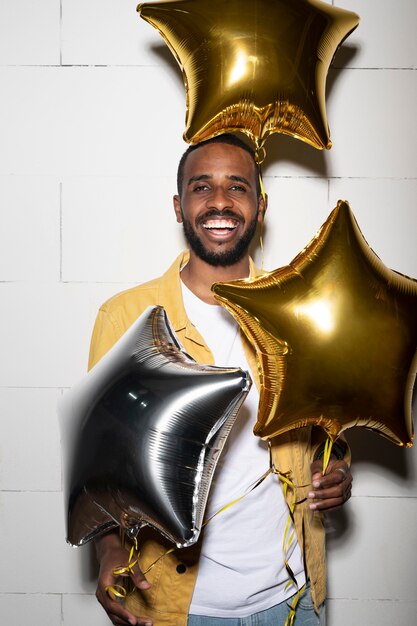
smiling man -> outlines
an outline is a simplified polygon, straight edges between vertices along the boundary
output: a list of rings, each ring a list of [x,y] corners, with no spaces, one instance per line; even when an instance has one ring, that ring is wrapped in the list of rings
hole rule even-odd
[[[131,576],[135,589],[123,605],[105,589],[118,583],[113,570],[127,562],[128,556],[121,544],[118,533],[110,532],[95,541],[100,565],[97,597],[114,624],[176,626],[283,626],[297,590],[303,590],[295,615],[294,626],[317,626],[323,623],[326,578],[322,513],[340,506],[350,497],[352,478],[344,456],[347,450],[336,445],[325,478],[320,474],[323,433],[307,427],[286,434],[271,441],[271,454],[275,467],[291,476],[293,483],[299,486],[294,517],[294,540],[283,549],[283,540],[289,521],[288,507],[277,476],[271,475],[246,497],[220,514],[207,526],[194,546],[175,551],[159,559],[171,546],[153,529],[145,528],[139,535],[140,559]],[[226,504],[242,495],[269,468],[269,446],[251,433],[257,414],[259,376],[254,352],[227,311],[216,304],[210,288],[214,282],[233,280],[259,274],[249,257],[248,247],[264,218],[266,206],[260,190],[259,170],[251,149],[234,135],[222,135],[188,149],[181,159],[178,170],[178,194],[173,197],[177,221],[182,224],[190,250],[181,254],[163,276],[117,295],[101,307],[95,324],[90,351],[90,367],[94,365],[149,305],[163,305],[179,339],[189,354],[202,363],[241,367],[250,371],[255,382],[239,414],[219,461],[211,489],[206,514],[210,516]],[[141,573],[152,565],[146,577]]]
[[[174,205],[177,221],[183,224],[184,234],[190,246],[190,260],[181,272],[181,279],[193,292],[206,302],[216,303],[210,288],[213,282],[249,276],[249,263],[248,248],[256,232],[257,224],[262,222],[265,211],[265,201],[260,193],[259,182],[259,171],[249,152],[218,141],[190,148],[179,164],[178,185],[178,195],[174,196]]]
[[[178,184],[178,194],[173,199],[178,222],[183,223],[184,233],[194,255],[204,262],[204,266],[227,267],[234,266],[237,273],[248,273],[247,258],[241,269],[238,264],[247,254],[249,245],[255,235],[257,224],[263,221],[265,209],[265,202],[260,193],[259,170],[249,153],[242,150],[231,151],[226,143],[213,143],[199,148],[195,147],[186,152],[179,165]],[[223,165],[225,157],[229,163],[229,173],[225,172]],[[193,174],[198,171],[211,173]]]

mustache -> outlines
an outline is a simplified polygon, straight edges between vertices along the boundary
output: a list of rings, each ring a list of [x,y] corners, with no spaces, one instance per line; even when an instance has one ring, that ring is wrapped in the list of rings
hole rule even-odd
[[[222,218],[226,218],[228,217],[237,221],[241,223],[243,221],[241,217],[229,209],[225,209],[222,211],[215,209],[209,209],[196,220],[196,225],[200,224],[204,221],[209,218],[216,218],[214,217]]]

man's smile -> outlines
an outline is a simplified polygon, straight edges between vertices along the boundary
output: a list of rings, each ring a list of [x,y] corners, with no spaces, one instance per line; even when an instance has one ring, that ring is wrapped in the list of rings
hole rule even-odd
[[[231,231],[238,227],[238,221],[234,219],[228,218],[209,218],[202,222],[202,227],[208,230],[224,230]]]
[[[239,226],[243,226],[244,220],[239,216],[228,210],[221,212],[210,210],[199,217],[196,221],[196,228],[201,227],[211,240],[220,240],[225,241],[233,238],[235,233]]]

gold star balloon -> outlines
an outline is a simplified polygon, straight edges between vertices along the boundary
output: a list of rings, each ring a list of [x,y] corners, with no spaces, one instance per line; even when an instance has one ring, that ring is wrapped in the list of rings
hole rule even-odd
[[[356,14],[317,0],[167,0],[160,2],[146,2],[138,6],[139,15],[159,31],[182,69],[186,91],[186,127],[184,138],[187,142],[196,143],[224,132],[239,131],[247,134],[259,148],[270,134],[279,132],[301,139],[319,149],[331,147],[325,104],[325,87],[328,70],[337,48],[358,24],[360,18]]]
[[[273,437],[289,430],[311,424],[320,425],[334,441],[346,428],[361,426],[378,431],[399,445],[412,446],[413,430],[411,401],[417,368],[417,281],[388,269],[367,244],[347,203],[340,202],[310,243],[289,265],[266,274],[259,278],[214,284],[212,288],[218,301],[236,318],[257,353],[261,387],[258,420],[254,428],[255,434],[265,438]]]

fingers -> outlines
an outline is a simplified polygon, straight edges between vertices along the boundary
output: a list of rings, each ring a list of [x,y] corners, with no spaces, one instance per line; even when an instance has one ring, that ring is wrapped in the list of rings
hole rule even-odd
[[[127,610],[123,606],[110,591],[105,590],[103,586],[99,584],[96,593],[96,598],[106,612],[109,618],[113,624],[126,626],[130,625],[135,626],[152,626],[152,622],[149,618],[143,617],[136,617]]]
[[[314,501],[309,504],[309,508],[312,510],[325,511],[330,511],[338,508],[344,504],[351,496],[351,485],[340,493],[337,493],[333,498],[334,490],[328,490],[321,492],[317,491],[308,493],[308,497]]]
[[[347,470],[345,468],[341,467],[336,467],[334,471],[338,472],[337,471],[342,473],[343,479],[344,481],[347,478],[348,474]]]
[[[130,613],[122,604],[117,594],[120,592],[123,595],[129,576],[137,588],[145,590],[149,589],[151,585],[147,582],[137,563],[130,565],[130,559],[127,552],[121,545],[119,540],[115,541],[109,538],[106,543],[104,541],[99,547],[100,569],[96,594],[97,599],[114,625],[133,626],[152,626],[152,621],[146,617],[137,617]]]
[[[113,624],[121,625],[136,625],[137,621],[136,618],[123,608],[114,597],[114,596],[99,586],[96,592],[96,598],[106,612],[109,618]]]
[[[312,465],[312,485],[313,489],[308,493],[308,498],[313,501],[309,505],[310,510],[328,511],[333,510],[341,506],[351,497],[352,481],[352,476],[349,468],[344,461],[331,461],[324,476],[318,471],[319,467],[316,460]]]

